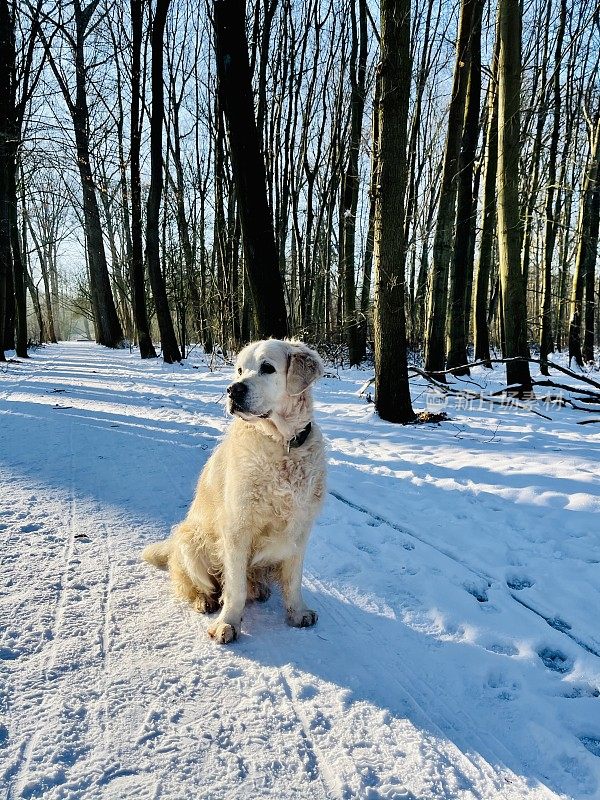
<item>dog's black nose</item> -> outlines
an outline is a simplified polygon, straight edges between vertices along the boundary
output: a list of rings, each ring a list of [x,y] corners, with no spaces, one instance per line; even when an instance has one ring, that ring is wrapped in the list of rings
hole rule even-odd
[[[247,385],[242,382],[235,382],[227,387],[227,393],[232,399],[236,400],[240,400],[244,398],[247,393],[248,389]]]

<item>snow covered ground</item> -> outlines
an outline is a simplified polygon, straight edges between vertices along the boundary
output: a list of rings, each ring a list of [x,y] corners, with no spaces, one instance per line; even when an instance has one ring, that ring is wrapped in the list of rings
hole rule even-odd
[[[27,363],[11,364],[0,373],[0,525],[2,569],[0,624],[0,796],[8,798],[162,799],[338,798],[391,799],[600,798],[600,440],[597,425],[576,425],[586,415],[567,409],[542,410],[551,422],[522,410],[448,408],[450,423],[404,427],[382,423],[357,391],[369,373],[354,371],[323,379],[316,393],[317,417],[329,441],[329,496],[309,546],[304,589],[320,619],[315,629],[297,630],[285,626],[279,597],[247,608],[242,638],[229,648],[216,646],[205,633],[210,620],[171,599],[166,576],[138,560],[143,544],[162,538],[184,514],[200,470],[227,425],[222,398],[229,370],[210,371],[200,356],[171,367],[86,343],[66,343],[39,349]],[[478,370],[474,377],[494,390],[504,377]],[[415,386],[415,407],[424,407],[424,387]]]

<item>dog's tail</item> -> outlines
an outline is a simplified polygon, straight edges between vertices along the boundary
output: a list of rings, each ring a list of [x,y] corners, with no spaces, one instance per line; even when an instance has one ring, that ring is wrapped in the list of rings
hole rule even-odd
[[[160,542],[155,543],[148,546],[142,551],[141,557],[145,561],[160,569],[167,569],[169,558],[171,551],[171,539],[167,539]]]

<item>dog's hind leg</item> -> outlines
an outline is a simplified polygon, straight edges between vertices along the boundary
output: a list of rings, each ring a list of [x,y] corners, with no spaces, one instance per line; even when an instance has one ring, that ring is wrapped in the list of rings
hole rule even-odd
[[[248,573],[247,582],[247,599],[250,601],[264,602],[268,600],[271,595],[270,583],[273,578],[271,568],[254,568]]]
[[[175,594],[180,598],[188,602],[200,613],[211,613],[217,610],[219,606],[218,586],[206,568],[203,559],[191,558],[186,546],[175,548],[169,563],[170,574]]]

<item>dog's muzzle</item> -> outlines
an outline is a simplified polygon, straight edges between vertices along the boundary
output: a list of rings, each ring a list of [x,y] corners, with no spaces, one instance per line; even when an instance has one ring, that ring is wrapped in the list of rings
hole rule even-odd
[[[246,404],[248,393],[248,385],[242,382],[234,382],[227,387],[227,392],[231,406],[231,410],[247,411]]]
[[[242,418],[247,419],[247,416],[262,419],[270,418],[272,411],[270,410],[261,413],[250,408],[248,404],[249,400],[249,393],[248,386],[242,382],[236,382],[227,387],[227,392],[229,399],[229,409],[232,414],[237,412],[241,415],[247,415]]]

